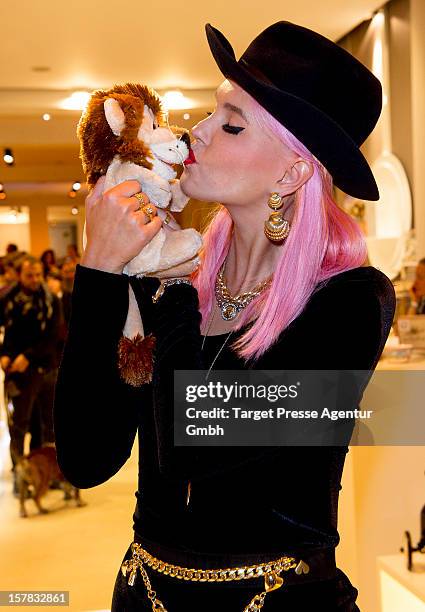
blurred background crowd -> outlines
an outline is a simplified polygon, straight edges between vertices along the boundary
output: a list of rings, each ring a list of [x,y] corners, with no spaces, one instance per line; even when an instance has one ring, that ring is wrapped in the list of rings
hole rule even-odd
[[[0,363],[4,378],[5,401],[10,440],[10,447],[15,497],[18,493],[15,467],[24,453],[25,434],[30,433],[30,450],[54,443],[53,416],[53,406],[54,388],[70,315],[72,290],[76,267],[80,258],[76,245],[68,245],[66,256],[57,261],[53,249],[45,250],[39,258],[19,249],[16,244],[7,244],[5,255],[0,260],[0,320],[1,334]]]

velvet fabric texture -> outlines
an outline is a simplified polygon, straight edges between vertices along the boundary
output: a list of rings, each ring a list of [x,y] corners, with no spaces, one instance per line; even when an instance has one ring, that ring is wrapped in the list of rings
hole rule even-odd
[[[116,352],[128,305],[128,277],[78,266],[74,287],[72,317],[57,384],[54,414],[58,462],[66,478],[78,488],[88,488],[106,481],[120,469],[130,455],[136,432],[139,436],[139,472],[134,528],[138,538],[181,553],[222,554],[231,561],[232,555],[265,554],[278,557],[291,551],[334,548],[338,545],[337,514],[340,483],[347,447],[173,447],[173,369],[208,369],[226,335],[207,337],[203,351],[197,290],[186,284],[169,286],[156,305],[150,300],[159,285],[159,278],[130,279],[140,307],[145,331],[156,336],[153,382],[136,389],[123,384],[116,367]],[[395,309],[395,296],[392,284],[382,272],[369,266],[338,274],[321,285],[311,297],[304,311],[284,331],[275,345],[255,364],[255,369],[374,369],[389,333]],[[242,586],[183,583],[150,571],[150,576],[169,612],[181,610],[240,610],[262,586],[246,580]],[[266,597],[265,610],[308,609],[313,605],[329,612],[358,610],[355,602],[357,591],[340,569],[330,580],[279,589]],[[119,572],[114,593],[113,611],[149,609],[140,575],[132,591]],[[245,369],[244,363],[225,346],[213,369]],[[188,480],[191,484],[190,501],[187,505]]]

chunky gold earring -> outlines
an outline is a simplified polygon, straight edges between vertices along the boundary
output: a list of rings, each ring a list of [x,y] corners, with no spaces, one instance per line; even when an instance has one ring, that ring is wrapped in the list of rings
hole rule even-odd
[[[264,233],[268,239],[274,242],[279,242],[288,236],[290,229],[290,224],[283,216],[283,212],[277,212],[277,210],[283,206],[283,197],[274,191],[270,196],[268,202],[268,206],[274,210],[264,224]]]

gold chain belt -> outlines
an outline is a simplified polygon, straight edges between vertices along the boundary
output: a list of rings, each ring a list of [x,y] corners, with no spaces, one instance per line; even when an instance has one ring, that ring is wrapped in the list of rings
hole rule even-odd
[[[135,582],[137,571],[139,569],[147,591],[147,595],[152,603],[152,610],[156,612],[167,612],[164,604],[160,601],[152,587],[145,569],[144,564],[156,571],[185,581],[202,582],[225,582],[255,578],[264,577],[264,591],[255,595],[242,612],[256,612],[263,607],[266,594],[281,587],[284,581],[279,573],[293,569],[297,575],[309,573],[309,565],[300,559],[298,563],[294,557],[283,556],[273,561],[252,565],[232,568],[200,569],[188,568],[164,562],[153,556],[138,543],[134,541],[131,545],[132,557],[122,563],[121,570],[125,578],[129,572],[128,583],[132,587]]]

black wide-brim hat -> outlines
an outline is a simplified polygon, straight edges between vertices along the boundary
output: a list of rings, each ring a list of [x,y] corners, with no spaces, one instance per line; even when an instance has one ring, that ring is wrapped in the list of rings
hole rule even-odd
[[[382,90],[380,82],[363,64],[338,45],[314,31],[286,21],[280,21],[270,26],[257,36],[238,61],[229,42],[220,31],[207,23],[206,28],[207,39],[214,58],[223,75],[236,83],[300,140],[323,165],[331,175],[336,186],[353,197],[368,200],[379,200],[379,191],[368,163],[359,148],[372,131],[379,117],[382,106]]]

